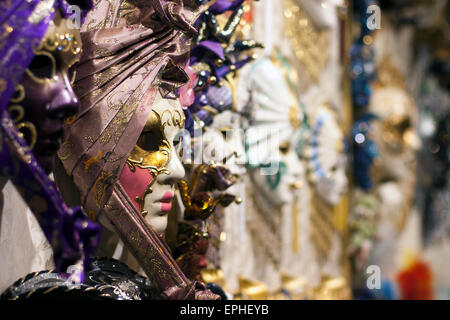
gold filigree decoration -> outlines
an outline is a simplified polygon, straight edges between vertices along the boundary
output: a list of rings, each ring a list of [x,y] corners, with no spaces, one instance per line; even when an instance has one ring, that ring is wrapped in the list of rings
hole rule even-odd
[[[81,43],[78,42],[75,35],[70,32],[63,33],[65,34],[55,33],[47,34],[46,36],[39,46],[37,51],[43,51],[45,50],[51,52],[59,51],[60,52],[70,52],[75,55],[80,54],[82,50],[81,47]]]
[[[6,142],[13,145],[13,149],[16,150],[18,156],[23,162],[27,163],[31,163],[31,150],[29,146],[21,146],[15,139],[11,139],[7,138]],[[16,131],[14,126],[15,126],[12,120],[7,118],[3,118],[2,121],[2,126],[8,128],[12,132]],[[16,167],[16,172],[14,173],[9,174],[9,176],[15,176],[19,173],[18,171],[18,167]],[[20,132],[17,133],[20,135]]]
[[[21,138],[25,138],[25,136],[24,131],[29,133],[26,135],[30,138],[26,140],[31,150],[32,149],[33,149],[37,141],[37,130],[34,124],[30,122],[26,121],[24,122],[17,123],[16,126],[19,131]]]
[[[117,4],[116,6],[116,1],[112,0],[107,0],[105,1],[96,1],[96,2],[92,11],[90,12],[94,12],[99,9],[100,6],[107,2],[109,3],[109,7],[104,19],[100,20],[98,20],[94,19],[88,22],[86,27],[87,31],[90,31],[94,29],[104,29],[108,27],[112,27],[111,22],[114,18],[114,13],[116,12]]]
[[[99,163],[102,158],[103,153],[101,152],[103,151],[99,150],[97,155],[90,158],[83,163],[84,165],[84,172],[87,173],[91,165],[95,163]]]
[[[102,133],[99,139],[100,143],[105,144],[109,143],[114,136],[114,140],[117,144],[124,131],[132,117],[135,111],[139,105],[141,96],[141,89],[136,89],[130,97],[128,101],[124,102],[122,109],[118,112],[106,129]]]
[[[142,239],[140,235],[138,230],[134,230],[130,232],[129,232],[127,236],[127,240],[133,245],[137,248],[141,247]]]
[[[307,14],[295,0],[285,0],[285,7],[284,11],[285,21],[285,34],[289,40],[295,56],[298,60],[306,69],[314,82],[318,82],[321,72],[325,67],[329,59],[329,51],[328,47],[329,43],[329,30],[319,30],[313,23]]]
[[[18,104],[24,100],[25,96],[25,90],[23,85],[19,84],[16,88],[16,90],[13,96],[9,101],[13,103],[8,107],[8,111],[12,118],[19,133],[19,136],[23,139],[25,139],[25,133],[27,133],[26,138],[27,136],[26,142],[32,150],[37,141],[37,131],[35,125],[32,123],[27,121],[23,121],[25,114],[24,108]]]
[[[176,110],[173,110],[167,109],[160,115],[163,130],[167,125],[177,127],[183,130],[184,126],[185,119],[184,115],[182,115],[180,111]]]
[[[73,153],[72,152],[73,144],[67,141],[65,142],[63,142],[60,148],[57,153],[58,157],[61,161],[64,161],[71,157]]]
[[[138,161],[129,158],[125,161],[129,167],[131,172],[135,172],[137,167],[144,169],[149,171],[152,176],[152,180],[146,188],[143,194],[139,197],[134,198],[139,203],[140,209],[141,214],[145,217],[148,213],[148,212],[144,210],[144,206],[145,200],[146,195],[152,193],[153,191],[152,187],[156,181],[158,174],[170,174],[170,171],[166,168],[158,168],[154,166],[148,165],[144,165],[144,160],[142,156]]]
[[[65,119],[65,124],[69,126],[73,124],[77,120],[77,116],[76,115],[72,115],[74,116],[71,116]]]
[[[211,67],[207,63],[201,62],[193,66],[192,67],[193,70],[198,73],[204,70],[211,73],[212,71]]]
[[[95,181],[94,185],[95,197],[94,197],[99,208],[102,205],[104,198],[106,194],[106,190],[111,184],[111,179],[115,178],[114,172],[110,171],[108,172],[102,171],[100,177]]]

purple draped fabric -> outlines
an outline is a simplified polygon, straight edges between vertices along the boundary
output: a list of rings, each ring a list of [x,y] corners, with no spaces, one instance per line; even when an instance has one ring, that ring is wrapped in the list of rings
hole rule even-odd
[[[10,179],[33,212],[40,224],[48,241],[53,247],[56,272],[65,272],[70,265],[79,264],[82,260],[86,269],[90,266],[89,255],[93,251],[98,243],[100,230],[98,226],[87,219],[86,215],[78,208],[71,209],[66,206],[55,186],[49,179],[15,126],[7,110],[11,98],[17,85],[21,82],[24,72],[34,57],[34,53],[44,36],[50,22],[53,18],[56,9],[61,8],[61,12],[64,17],[68,17],[68,8],[70,4],[79,4],[81,9],[89,9],[93,4],[89,1],[81,1],[67,2],[63,0],[38,0],[34,1],[20,0],[9,0],[0,2],[0,113],[1,117],[0,130],[0,162],[1,170],[0,174]],[[86,16],[84,10],[81,17]]]
[[[216,0],[216,1],[213,5],[212,4],[208,10],[215,15],[224,13],[224,12],[238,8],[245,0],[236,0],[232,1],[226,0]]]

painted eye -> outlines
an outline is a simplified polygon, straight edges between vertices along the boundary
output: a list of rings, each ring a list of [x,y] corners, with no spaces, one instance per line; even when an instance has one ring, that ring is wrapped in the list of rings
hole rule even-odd
[[[158,134],[153,131],[146,131],[141,134],[137,142],[137,145],[141,148],[147,151],[158,151],[159,149],[160,142],[161,140]]]
[[[41,80],[51,79],[55,76],[56,64],[55,60],[51,58],[47,55],[40,54],[36,54],[28,68],[28,71],[35,77]]]

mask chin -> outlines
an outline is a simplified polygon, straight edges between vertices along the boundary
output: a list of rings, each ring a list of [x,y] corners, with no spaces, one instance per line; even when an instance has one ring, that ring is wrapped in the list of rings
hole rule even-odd
[[[146,217],[146,220],[153,229],[154,231],[160,235],[162,235],[165,233],[168,223],[168,215],[161,216],[157,215],[157,216],[152,215],[151,217],[150,215]]]
[[[263,173],[263,170],[257,169],[251,173],[254,184],[256,189],[259,190],[266,199],[270,199],[271,204],[277,207],[280,207],[290,201],[288,189],[286,181],[284,181],[283,177],[280,177],[280,181],[277,183],[273,182],[273,179],[278,179],[277,174],[268,176]]]

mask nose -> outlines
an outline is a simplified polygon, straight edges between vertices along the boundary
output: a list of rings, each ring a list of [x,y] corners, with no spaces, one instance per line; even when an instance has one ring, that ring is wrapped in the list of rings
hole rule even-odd
[[[77,113],[79,106],[79,100],[74,92],[72,87],[66,74],[59,74],[62,79],[57,88],[57,91],[55,95],[47,109],[47,112],[50,117],[53,118],[62,120],[66,118],[74,115]]]
[[[185,175],[185,170],[177,154],[174,149],[171,152],[171,158],[169,163],[166,168],[169,170],[169,174],[160,174],[157,179],[162,184],[167,184],[174,185],[178,183]]]

